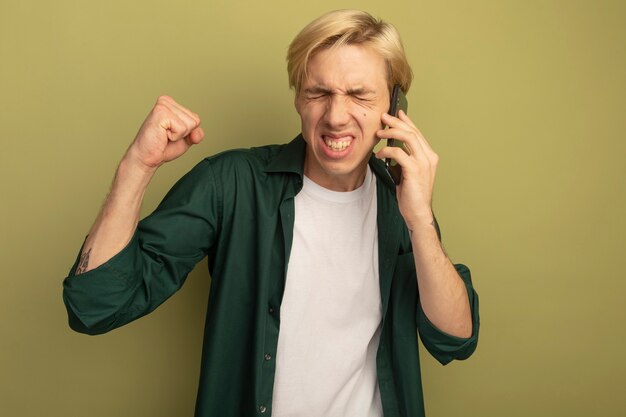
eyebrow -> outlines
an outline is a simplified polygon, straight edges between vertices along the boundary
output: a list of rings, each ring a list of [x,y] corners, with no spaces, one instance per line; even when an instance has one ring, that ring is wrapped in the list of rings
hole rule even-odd
[[[309,94],[331,94],[332,92],[330,89],[322,86],[316,86],[308,88],[307,88],[302,92]]]
[[[372,90],[368,89],[364,87],[358,87],[360,88],[349,89],[347,90],[347,94],[352,95],[360,95],[358,96],[365,95],[373,94],[376,93]]]

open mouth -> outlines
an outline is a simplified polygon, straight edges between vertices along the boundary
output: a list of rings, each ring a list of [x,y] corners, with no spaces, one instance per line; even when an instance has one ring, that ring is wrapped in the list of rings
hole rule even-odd
[[[343,151],[349,147],[351,143],[353,138],[348,136],[349,137],[334,137],[325,135],[323,138],[324,142],[328,148],[334,151],[339,152]]]

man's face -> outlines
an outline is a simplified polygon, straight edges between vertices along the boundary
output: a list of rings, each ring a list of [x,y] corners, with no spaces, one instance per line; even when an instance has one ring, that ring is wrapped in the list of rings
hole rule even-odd
[[[384,58],[366,46],[348,45],[339,48],[323,50],[315,54],[308,63],[308,74],[295,101],[296,108],[301,118],[303,136],[307,144],[304,172],[311,180],[326,188],[338,191],[347,191],[355,189],[363,183],[368,159],[373,148],[379,140],[375,134],[381,127],[381,114],[388,110],[390,100]]]

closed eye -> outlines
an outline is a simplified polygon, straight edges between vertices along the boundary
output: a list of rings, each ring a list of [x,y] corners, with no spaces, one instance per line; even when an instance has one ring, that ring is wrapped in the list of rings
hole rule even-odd
[[[374,100],[375,96],[374,92],[367,89],[362,88],[358,88],[353,90],[348,90],[347,92],[350,96],[359,101],[363,101],[365,102]]]
[[[330,95],[333,93],[329,90],[324,88],[316,87],[315,88],[305,89],[304,92],[304,97],[308,100],[314,100],[322,98]]]

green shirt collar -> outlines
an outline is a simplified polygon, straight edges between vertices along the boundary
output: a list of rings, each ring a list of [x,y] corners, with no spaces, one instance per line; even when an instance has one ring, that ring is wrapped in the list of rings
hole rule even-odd
[[[300,133],[297,137],[280,149],[280,151],[270,160],[265,169],[265,172],[289,172],[297,174],[302,178],[303,176],[304,158],[306,151],[306,143]]]

